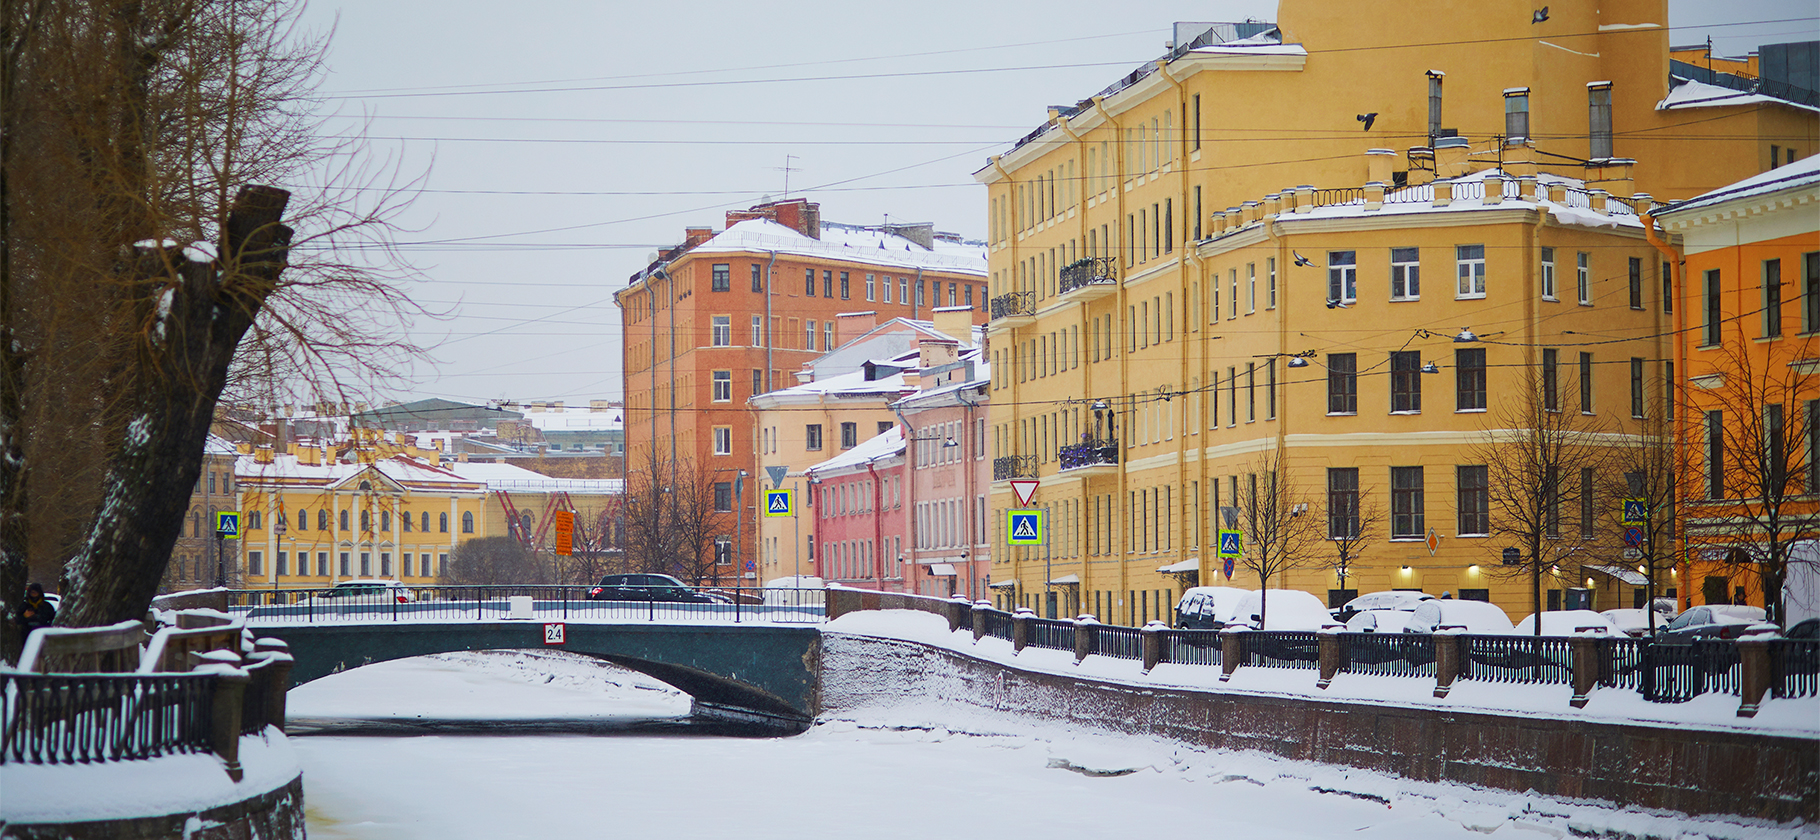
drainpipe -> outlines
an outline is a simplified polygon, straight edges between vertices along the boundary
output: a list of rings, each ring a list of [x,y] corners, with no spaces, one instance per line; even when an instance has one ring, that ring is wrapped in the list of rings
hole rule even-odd
[[[1007,184],[1006,199],[1010,209],[1007,215],[1009,222],[1005,235],[1005,240],[1010,251],[1010,262],[1004,282],[996,294],[1020,293],[1017,282],[1017,270],[1020,263],[1019,254],[1020,209],[1016,191],[1016,181],[1002,163],[1000,156],[994,156],[991,163]],[[1010,404],[1016,406],[1021,393],[1021,386],[1013,371],[1015,364],[1007,364],[1004,376],[1005,387],[1011,390]],[[1022,437],[1016,434],[1017,420],[1014,412],[1008,428],[1007,456],[1017,456]],[[1012,564],[1010,572],[1013,581],[1020,580],[1021,554],[1008,546],[1006,561]],[[1011,351],[1006,358],[1014,357],[1017,344],[1014,336],[1010,335]],[[1011,596],[1015,602],[1016,590],[1014,586]]]
[[[966,508],[962,521],[968,525],[963,543],[971,548],[965,565],[968,576],[966,591],[970,600],[974,600],[972,585],[977,578],[972,564],[977,562],[982,544],[976,537],[983,529],[983,523],[975,521],[976,503],[976,477],[979,454],[976,450],[984,444],[983,440],[974,440],[973,445],[963,448],[963,472],[965,476]],[[956,399],[964,406],[965,428],[962,439],[973,439],[974,413],[979,404],[968,400],[963,390],[956,392]]]
[[[1671,267],[1671,294],[1684,289],[1686,280],[1684,261],[1671,245],[1658,235],[1652,209],[1639,214],[1647,241],[1661,253]],[[1687,376],[1685,357],[1685,336],[1686,307],[1684,299],[1682,305],[1676,307],[1674,329],[1675,342],[1673,350],[1677,377]],[[1684,410],[1669,430],[1672,436],[1675,451],[1679,451],[1682,443],[1681,425],[1690,419]],[[1685,610],[1691,603],[1691,589],[1687,576],[1682,576],[1678,601]],[[1671,406],[1678,389],[1673,379],[1666,382],[1665,407]],[[1679,486],[1672,488],[1671,501],[1679,505]],[[1684,553],[1678,563],[1683,571],[1689,571]],[[1653,585],[1649,597],[1655,597]]]
[[[1092,100],[1095,108],[1114,131],[1112,149],[1115,155],[1114,178],[1112,186],[1117,202],[1113,227],[1116,245],[1113,253],[1119,255],[1120,281],[1114,307],[1114,321],[1120,328],[1114,335],[1123,336],[1126,328],[1135,326],[1126,323],[1127,292],[1122,280],[1129,274],[1131,255],[1125,252],[1126,231],[1124,227],[1126,214],[1125,183],[1124,129],[1104,105],[1104,98],[1096,96]],[[1117,488],[1113,508],[1122,510],[1128,491],[1127,459],[1122,442],[1117,441],[1116,433],[1109,433],[1120,452]],[[1119,572],[1119,588],[1115,594],[1114,603],[1130,597],[1130,562],[1120,561],[1117,565]],[[1129,354],[1120,346],[1123,342],[1115,339],[1113,343],[1119,360],[1119,383],[1130,383]],[[1112,557],[1125,557],[1127,528],[1116,528]],[[1125,604],[1129,612],[1133,605]]]
[[[1182,128],[1175,139],[1180,183],[1179,197],[1183,199],[1184,218],[1194,212],[1188,200],[1190,189],[1185,142],[1188,123],[1185,90],[1183,84],[1169,73],[1169,60],[1159,58],[1156,62],[1159,75],[1175,89],[1177,96],[1177,113],[1182,117]],[[1188,439],[1186,418],[1189,414],[1186,401],[1176,410],[1184,421],[1178,424],[1182,431],[1177,438],[1177,487],[1185,486]],[[1184,292],[1183,301],[1187,300],[1185,279],[1190,256],[1195,250],[1184,230],[1184,235],[1180,237],[1183,253],[1178,258],[1178,291]],[[1182,384],[1185,395],[1190,366],[1187,352],[1182,352],[1177,380]],[[1279,450],[1281,447],[1281,415],[1279,414]],[[1186,347],[1186,322],[1181,339]],[[1197,254],[1193,259],[1199,265],[1199,259]],[[1169,232],[1172,239],[1176,231]]]
[[[867,471],[873,477],[875,502],[872,514],[874,533],[874,544],[872,571],[882,592],[884,585],[884,575],[878,573],[880,569],[879,554],[878,549],[882,541],[882,529],[881,525],[882,509],[882,481],[875,467],[873,460],[868,460],[866,464]]]
[[[916,282],[912,305],[913,307],[913,318],[918,318],[920,313],[920,308],[924,300],[923,267],[917,267]]]
[[[763,326],[763,333],[766,367],[763,377],[767,392],[775,389],[776,385],[772,381],[774,340],[771,333],[772,315],[773,266],[777,257],[777,251],[769,251],[770,257],[764,273],[765,319]]]
[[[914,570],[921,546],[918,528],[919,521],[916,515],[914,477],[918,466],[915,460],[915,445],[916,431],[898,404],[894,402],[889,407],[903,425],[905,432],[905,454],[906,468],[904,477],[906,488],[905,508],[907,525],[906,529],[912,537],[912,544],[909,550],[910,560],[909,566]],[[913,582],[916,577],[912,572],[905,576],[906,584]],[[913,585],[909,591],[916,593]]]

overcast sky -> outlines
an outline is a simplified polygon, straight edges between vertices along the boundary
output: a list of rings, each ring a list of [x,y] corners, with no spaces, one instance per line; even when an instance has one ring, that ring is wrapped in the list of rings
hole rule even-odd
[[[1273,20],[1275,1],[1152,0],[1108,6],[1104,1],[860,3],[805,0],[784,4],[703,0],[677,4],[536,0],[510,6],[473,0],[314,0],[304,20],[315,29],[335,28],[323,94],[335,112],[364,119],[374,150],[423,180],[424,190],[404,217],[406,252],[422,274],[415,296],[451,317],[418,320],[410,335],[435,350],[411,372],[412,386],[390,398],[444,397],[463,401],[619,398],[620,319],[610,297],[654,250],[676,244],[685,225],[723,226],[723,211],[790,193],[821,202],[824,219],[849,222],[922,221],[975,238],[984,235],[984,191],[970,174],[1043,119],[1046,105],[1076,102],[1161,52],[1173,20]],[[1737,54],[1767,43],[1818,38],[1813,0],[1669,0],[1676,45],[1713,39],[1718,53]]]

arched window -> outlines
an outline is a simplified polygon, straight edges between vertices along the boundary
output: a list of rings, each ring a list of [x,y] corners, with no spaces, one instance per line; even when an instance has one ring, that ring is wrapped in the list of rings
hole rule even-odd
[[[325,508],[318,510],[317,519],[317,529],[324,531],[330,530],[330,511]]]
[[[412,531],[414,522],[411,514],[407,511],[402,513],[400,519],[403,532],[408,532]]]
[[[392,529],[391,520],[391,511],[381,511],[381,531],[389,533]]]
[[[449,532],[449,518],[448,513],[444,512],[439,514],[439,531],[443,533]]]
[[[420,524],[421,526],[420,530],[426,533],[430,532],[430,515],[428,511],[421,512]]]
[[[527,511],[520,514],[521,534],[530,535],[533,522],[533,518],[531,513]]]
[[[339,511],[339,531],[350,531],[350,512],[346,510]]]
[[[472,511],[462,512],[462,533],[474,533],[474,519]]]
[[[309,521],[307,509],[299,509],[298,514],[298,522],[297,527],[299,531],[305,531],[309,530]]]
[[[202,536],[201,525],[201,515],[199,509],[193,509],[191,513],[191,532],[190,536],[193,538]]]
[[[258,529],[262,528],[262,512],[257,510],[248,511],[247,529]]]
[[[362,492],[370,492],[372,488],[370,481],[363,481],[358,485],[358,489]]]
[[[371,511],[361,511],[359,520],[360,524],[360,530],[363,532],[372,532]]]

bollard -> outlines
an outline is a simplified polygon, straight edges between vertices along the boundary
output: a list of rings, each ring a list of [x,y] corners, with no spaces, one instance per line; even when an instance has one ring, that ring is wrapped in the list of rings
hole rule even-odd
[[[1762,638],[1740,638],[1736,642],[1740,659],[1740,705],[1737,711],[1737,717],[1754,717],[1770,687],[1770,673],[1769,640]]]
[[[1575,708],[1583,708],[1589,700],[1591,691],[1598,684],[1600,655],[1602,646],[1598,637],[1578,634],[1577,629],[1576,635],[1570,638],[1570,665],[1573,694],[1569,704]]]
[[[1229,629],[1221,632],[1222,648],[1222,673],[1219,681],[1228,681],[1239,666],[1242,657],[1240,633],[1246,632],[1242,629]]]
[[[1088,614],[1082,614],[1075,619],[1074,626],[1074,658],[1075,664],[1079,664],[1089,655],[1095,652],[1097,637],[1097,627],[1099,623],[1094,615]]]
[[[1019,607],[1013,615],[1013,635],[1014,653],[1019,652],[1026,647],[1030,620],[1035,617],[1032,609],[1025,607]]]
[[[223,760],[229,779],[237,783],[243,779],[244,771],[238,760],[238,745],[240,736],[242,704],[250,677],[243,672],[215,674],[215,686],[211,705],[210,726],[210,742],[212,751]]]
[[[1160,621],[1153,621],[1147,623],[1140,631],[1142,654],[1142,673],[1147,674],[1161,662],[1163,641],[1162,631],[1167,630],[1167,625]]]
[[[1343,669],[1341,640],[1337,632],[1322,632],[1318,635],[1320,676],[1316,688],[1325,689],[1330,685],[1335,675]]]
[[[991,609],[991,603],[986,600],[981,600],[974,603],[972,609],[972,628],[973,640],[977,643],[985,634],[987,622],[983,616],[984,612]]]
[[[1436,679],[1436,685],[1433,696],[1437,698],[1445,698],[1451,690],[1451,685],[1459,675],[1460,667],[1460,656],[1459,637],[1451,633],[1435,632],[1431,637],[1434,644]]]

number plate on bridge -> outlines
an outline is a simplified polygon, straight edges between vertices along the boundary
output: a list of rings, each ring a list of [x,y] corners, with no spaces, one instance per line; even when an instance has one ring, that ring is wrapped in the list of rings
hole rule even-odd
[[[548,623],[543,626],[543,631],[544,641],[546,645],[560,645],[565,643],[565,624],[561,623]]]

